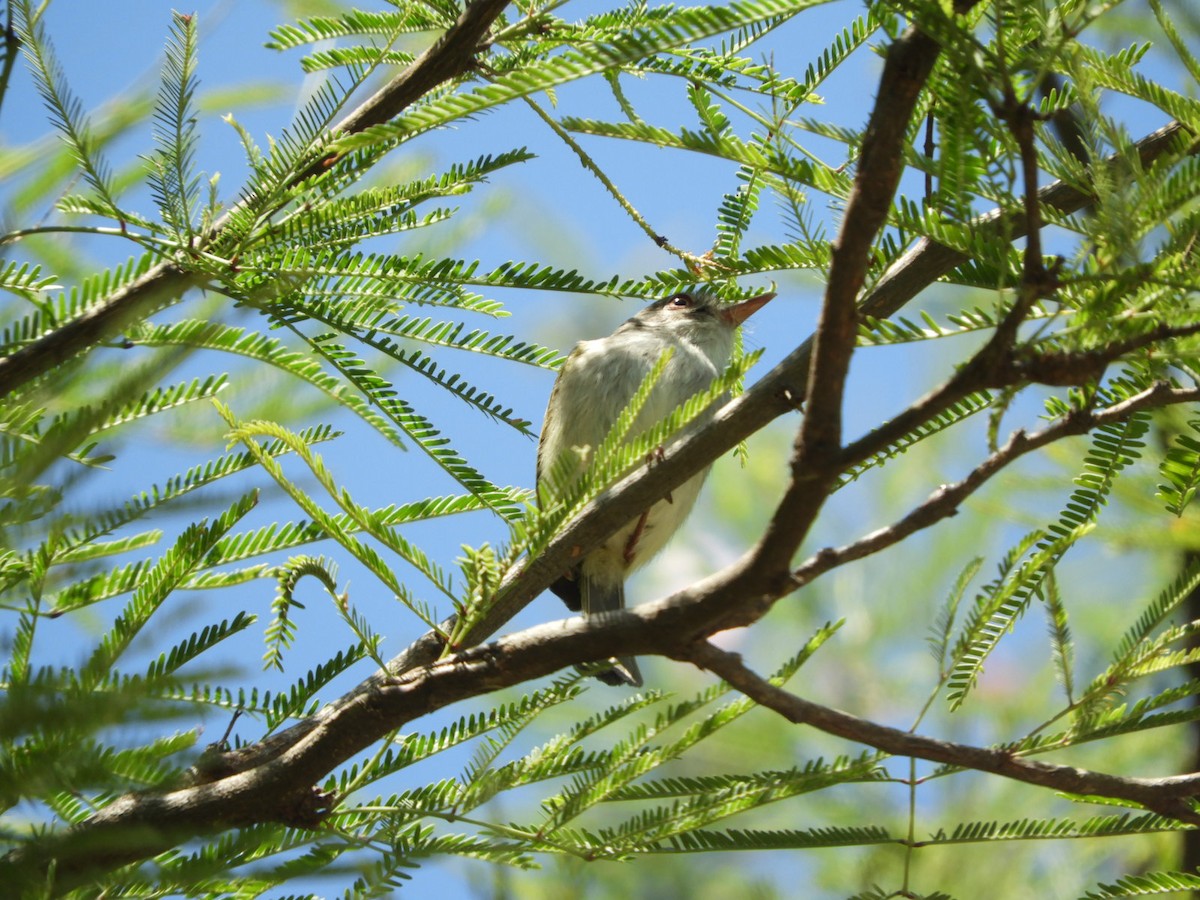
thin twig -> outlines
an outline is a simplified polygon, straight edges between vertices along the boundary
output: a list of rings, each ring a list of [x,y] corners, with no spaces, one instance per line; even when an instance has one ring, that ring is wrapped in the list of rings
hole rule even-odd
[[[826,548],[810,557],[792,572],[798,584],[806,584],[834,568],[876,553],[901,541],[919,531],[956,514],[962,503],[993,477],[1017,459],[1063,438],[1085,434],[1096,428],[1120,421],[1135,413],[1179,404],[1200,402],[1200,388],[1173,388],[1165,382],[1160,382],[1135,395],[1104,409],[1079,409],[1049,426],[1033,433],[1018,431],[959,482],[941,485],[927,499],[896,522],[839,548]],[[867,448],[855,446],[853,456],[848,448],[846,456],[847,466],[862,460],[856,455]]]
[[[671,244],[665,236],[657,232],[574,138],[530,96],[523,96],[523,100],[555,134],[575,154],[581,165],[599,181],[618,204],[641,230],[648,235],[655,245],[674,255],[690,267],[704,265],[706,261]]]

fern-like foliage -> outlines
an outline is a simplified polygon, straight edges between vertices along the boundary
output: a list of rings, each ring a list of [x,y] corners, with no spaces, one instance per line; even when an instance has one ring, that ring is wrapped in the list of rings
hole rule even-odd
[[[1193,83],[1200,69],[1186,15],[1150,0],[1156,34],[1106,39],[1118,2],[980,3],[964,14],[937,0],[841,6],[813,0],[739,0],[711,5],[521,3],[477,20],[490,4],[392,0],[370,9],[329,8],[270,30],[268,49],[295,56],[306,87],[291,121],[257,134],[240,108],[217,125],[203,21],[179,12],[167,19],[157,86],[116,107],[86,111],[54,46],[45,4],[16,0],[0,56],[0,101],[13,102],[12,62],[24,55],[52,137],[4,149],[0,298],[0,868],[134,791],[154,791],[208,777],[205,728],[242,745],[328,715],[353,684],[406,691],[421,674],[387,675],[388,655],[429,631],[455,649],[527,563],[620,478],[712,418],[762,356],[738,346],[728,371],[657,424],[640,417],[670,361],[661,358],[586,463],[566,457],[532,490],[535,423],[545,397],[505,379],[509,371],[548,380],[566,357],[528,324],[591,298],[655,299],[699,282],[729,298],[776,277],[789,326],[758,335],[777,358],[794,351],[817,319],[798,294],[835,265],[843,210],[863,193],[867,111],[844,108],[847,83],[860,95],[910,26],[936,47],[897,161],[899,193],[883,199],[885,227],[865,255],[859,299],[908,279],[942,282],[912,314],[860,318],[847,421],[865,435],[898,412],[876,406],[879,379],[955,379],[980,344],[1006,356],[1004,385],[977,385],[835,476],[811,542],[864,522],[909,489],[932,483],[907,451],[934,439],[995,460],[1007,431],[1064,428],[1098,415],[1104,423],[1054,450],[1075,479],[1053,508],[1007,515],[1009,496],[979,501],[1007,547],[987,584],[975,583],[996,542],[976,523],[963,559],[949,559],[953,541],[902,558],[923,585],[911,631],[877,633],[876,619],[814,583],[812,603],[836,602],[851,627],[823,626],[807,639],[780,609],[771,621],[781,687],[819,652],[827,665],[792,690],[862,715],[938,728],[940,697],[971,734],[1020,758],[1102,744],[1104,760],[1135,744],[1136,770],[1197,720],[1196,564],[1129,592],[1110,647],[1092,619],[1112,620],[1074,566],[1124,524],[1109,507],[1137,508],[1149,524],[1116,544],[1123,579],[1131,543],[1191,546],[1189,518],[1200,477],[1200,423],[1183,412],[1160,443],[1146,397],[1185,396],[1200,379],[1197,335],[1200,102],[1158,74],[1165,55]],[[611,695],[575,671],[406,725],[322,776],[331,810],[313,830],[270,822],[205,834],[142,865],[101,872],[82,890],[108,896],[303,896],[315,889],[389,897],[427,861],[463,858],[524,871],[556,857],[603,861],[749,851],[829,856],[844,896],[971,896],[973,888],[917,891],[927,847],[1126,846],[1183,828],[1145,811],[1070,815],[1024,797],[1020,812],[990,809],[990,791],[934,792],[959,766],[931,770],[804,729],[775,740],[767,710],[681,665],[677,689]],[[467,244],[506,191],[526,202],[561,144],[605,185],[602,196],[669,255],[636,273],[572,263],[549,251]],[[659,167],[701,161],[710,233],[685,248],[661,236]],[[1198,887],[1139,844],[1138,873],[1088,873],[1089,898],[1147,895]],[[908,688],[907,641],[928,641],[937,668],[921,708],[871,711],[880,686]],[[212,170],[199,138],[226,129],[246,158],[241,184]],[[1025,707],[1012,716],[981,679],[1019,656]],[[752,443],[739,515],[771,513]],[[908,855],[894,888],[846,881],[845,870],[887,872]],[[1179,122],[1175,143],[1135,148],[1129,135]],[[511,487],[506,439],[528,450],[525,482]],[[696,545],[715,570],[720,528],[699,526]],[[647,154],[650,177],[621,174],[620,153]],[[1149,466],[1169,526],[1145,514]],[[752,669],[769,655],[750,628],[740,651]],[[504,141],[475,140],[482,116],[503,120]],[[1014,234],[1044,226],[1041,260]],[[1023,381],[1053,362],[1066,374],[1041,387]],[[1020,624],[1040,604],[1048,625],[1031,639]],[[859,592],[900,603],[900,579]],[[444,153],[439,140],[454,130],[470,149]],[[908,789],[908,811],[890,805],[897,781]],[[881,485],[860,510],[837,505]],[[1032,477],[1060,478],[1044,454]],[[1157,119],[1145,128],[1114,97]],[[1052,183],[1057,206],[1030,197]],[[981,519],[972,497],[958,522]]]
[[[151,162],[149,181],[163,221],[171,230],[179,245],[185,247],[193,243],[197,221],[200,176],[196,169],[196,111],[195,107],[197,50],[196,22],[192,16],[174,13],[173,33],[166,46],[163,78],[155,115],[158,152]]]
[[[1114,883],[1103,885],[1094,891],[1089,891],[1085,896],[1086,900],[1112,900],[1114,898],[1150,896],[1197,889],[1200,885],[1200,876],[1183,872],[1164,871],[1127,876]]]
[[[99,207],[114,219],[123,219],[123,214],[117,204],[110,165],[100,151],[94,131],[85,114],[82,103],[66,82],[65,74],[46,33],[40,10],[29,0],[14,4],[10,12],[14,14],[16,28],[33,70],[38,88],[51,121],[71,150],[82,176],[88,184]]]
[[[1167,510],[1180,517],[1193,499],[1200,484],[1200,440],[1187,433],[1180,433],[1174,437],[1173,445],[1169,449],[1160,465],[1160,474],[1167,481],[1159,485],[1159,496],[1164,500]],[[1200,430],[1200,421],[1190,421],[1187,426],[1193,431]]]

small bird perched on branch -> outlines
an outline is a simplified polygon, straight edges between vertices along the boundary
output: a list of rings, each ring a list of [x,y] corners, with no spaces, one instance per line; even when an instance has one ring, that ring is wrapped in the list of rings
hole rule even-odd
[[[537,475],[540,497],[551,472],[566,476],[554,487],[560,492],[583,474],[595,449],[603,442],[642,384],[668,349],[672,354],[628,432],[631,439],[646,431],[725,372],[731,357],[735,329],[776,295],[767,292],[733,305],[723,305],[710,293],[694,289],[654,302],[621,325],[610,337],[580,342],[562,366],[550,397],[538,450]],[[587,615],[624,609],[624,579],[659,552],[690,512],[706,475],[706,468],[672,491],[587,554],[550,588],[570,609]],[[596,676],[607,684],[641,686],[643,681],[633,657],[621,657],[610,669]]]

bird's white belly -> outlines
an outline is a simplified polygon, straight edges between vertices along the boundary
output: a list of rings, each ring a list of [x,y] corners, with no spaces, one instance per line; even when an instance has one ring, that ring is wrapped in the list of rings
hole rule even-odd
[[[584,569],[593,576],[609,575],[623,578],[628,573],[644,565],[660,552],[689,513],[697,498],[707,473],[706,469],[671,491],[671,500],[660,500],[651,507],[630,559],[626,561],[626,551],[639,523],[640,517],[631,520],[586,558],[583,563]]]

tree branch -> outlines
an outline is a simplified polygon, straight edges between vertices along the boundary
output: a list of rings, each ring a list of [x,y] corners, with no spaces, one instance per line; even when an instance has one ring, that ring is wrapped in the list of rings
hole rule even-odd
[[[543,553],[503,580],[490,606],[464,640],[465,644],[485,641],[567,570],[578,548],[597,545],[658,497],[662,497],[779,416],[795,411],[806,395],[812,339],[808,339],[743,394],[717,411],[709,422],[691,434],[673,441],[657,465],[637,468],[590,503],[557,534]],[[430,630],[389,661],[387,672],[372,674],[353,690],[329,703],[312,716],[279,733],[233,751],[204,758],[192,775],[198,784],[266,764],[295,743],[395,675],[431,664],[445,648],[438,634]],[[966,261],[965,255],[925,239],[895,263],[860,304],[861,313],[879,317],[892,315],[939,277]],[[1137,153],[1145,166],[1173,150],[1192,154],[1198,148],[1180,143],[1191,139],[1188,132],[1175,122],[1138,141]],[[1064,182],[1056,182],[1038,191],[1041,205],[1066,214],[1085,207],[1093,198]],[[978,232],[1021,238],[1024,212],[996,209],[978,219]],[[846,447],[847,458],[865,458],[889,442],[886,434],[880,433]],[[780,596],[795,584],[790,574],[780,573],[763,595]],[[1126,164],[1123,153],[1108,158],[1104,164],[1114,168]],[[441,626],[445,633],[453,629],[452,618]]]
[[[761,566],[754,551],[723,571],[665,599],[620,613],[547,624],[434,661],[443,648],[435,633],[425,635],[389,664],[390,673],[379,673],[299,725],[256,745],[204,761],[187,784],[175,790],[123,796],[73,831],[34,843],[0,863],[0,871],[43,877],[52,858],[62,886],[85,879],[94,866],[106,871],[166,849],[187,836],[264,820],[312,825],[328,810],[331,800],[311,786],[357,752],[409,721],[455,702],[555,672],[571,664],[626,653],[659,653],[724,667],[747,686],[729,680],[752,697],[761,690],[752,672],[738,673],[727,659],[705,656],[692,645],[720,628],[753,621],[799,584],[787,567],[794,543],[783,566]],[[809,406],[828,410],[835,420],[807,426],[801,442],[820,453],[800,456],[801,463],[815,461],[823,479],[844,465],[847,451],[866,452],[868,443],[841,448],[841,389],[854,338],[855,306],[870,243],[880,224],[867,237],[844,230],[839,238],[840,272],[827,294],[825,324],[833,334],[815,362],[811,359],[812,341],[804,343],[742,397],[720,409],[709,424],[671,446],[660,465],[639,468],[595,500],[559,533],[546,551],[504,582],[493,605],[467,638],[481,642],[560,575],[577,549],[595,544],[747,436],[796,406],[805,397],[811,360],[814,382],[828,384],[832,393]],[[859,312],[888,316],[963,258],[926,242],[896,264],[859,306]],[[965,479],[958,494],[939,493],[881,538],[869,535],[863,541],[898,541],[903,533],[951,514],[961,499],[1022,453],[1035,436],[1022,436],[1003,456],[990,458]],[[1087,205],[1089,195],[1057,184],[1038,193],[1039,200],[1066,212]],[[980,226],[1019,237],[1021,212],[998,211]],[[867,187],[860,226],[872,227],[883,186]],[[162,280],[151,271],[138,291],[167,290],[181,272]],[[1156,154],[1167,151],[1181,129],[1173,125],[1168,137],[1152,136]],[[1065,789],[1104,793],[1114,776],[1096,776],[1100,782]],[[0,359],[0,394],[39,376],[37,371],[10,385]],[[798,532],[785,530],[777,513],[779,557]],[[796,499],[810,520],[819,506],[801,496],[795,479]],[[1001,766],[991,751],[980,751],[979,768]],[[1192,814],[1186,804],[1175,806],[1156,808],[1168,815]],[[143,310],[135,298],[123,308],[132,316]],[[1143,403],[1176,401],[1161,393]],[[1116,789],[1129,790],[1129,779],[1115,779]],[[1192,781],[1174,780],[1174,785],[1194,789]],[[845,551],[842,562],[868,545]],[[64,358],[84,348],[63,347]]]
[[[1033,433],[1015,431],[1004,445],[991,454],[960,481],[940,486],[922,503],[892,525],[882,528],[840,548],[826,548],[811,557],[792,572],[798,584],[806,584],[833,568],[872,555],[905,539],[914,533],[955,515],[963,502],[1003,469],[1020,457],[1067,437],[1085,434],[1096,428],[1118,422],[1135,413],[1176,404],[1200,402],[1200,388],[1172,388],[1167,382],[1159,382],[1138,394],[1103,410],[1081,409],[1045,428]],[[847,449],[846,460],[848,465],[874,455],[869,445]],[[866,451],[867,457],[858,456]]]
[[[202,283],[176,262],[163,261],[86,313],[6,357],[0,357],[0,399],[54,370],[59,364],[119,334],[131,321],[139,320],[179,300],[187,290]],[[414,62],[333,128],[341,133],[356,133],[389,120],[435,87],[469,71],[482,40],[490,26],[508,4],[508,0],[471,0],[455,24]],[[297,176],[297,184],[324,169],[320,164]],[[228,219],[228,214],[215,224],[209,238],[217,236]]]
[[[1081,386],[1093,383],[1102,376],[1108,365],[1132,351],[1170,340],[1200,333],[1200,322],[1177,327],[1161,323],[1141,333],[1115,342],[1099,349],[1087,351],[1057,350],[1042,352],[997,345],[992,340],[982,347],[944,383],[845,448],[838,465],[839,472],[866,460],[890,446],[973,393],[990,388],[1007,388],[1030,383],[1060,386]]]
[[[857,305],[875,240],[886,219],[904,167],[904,152],[908,129],[918,99],[942,49],[936,40],[914,24],[889,48],[864,140],[846,213],[833,247],[825,297],[812,345],[807,410],[798,436],[792,466],[792,481],[755,552],[757,564],[780,572],[785,569],[819,512],[838,471],[837,462],[841,454],[842,422],[845,381],[856,342],[859,311]],[[978,0],[965,0],[963,10],[969,9]]]
[[[307,828],[316,825],[339,800],[312,786],[383,736],[426,714],[464,700],[551,674],[576,663],[603,660],[621,653],[665,655],[711,669],[752,699],[798,722],[893,753],[973,768],[1047,787],[1138,802],[1159,813],[1192,823],[1198,819],[1185,800],[1200,793],[1200,775],[1156,780],[1120,777],[1024,760],[1006,751],[970,747],[914,736],[807,702],[774,688],[706,641],[714,632],[755,622],[779,599],[828,570],[886,547],[954,513],[960,503],[1000,470],[1027,452],[1142,411],[1177,403],[1200,401],[1200,388],[1178,389],[1162,383],[1104,410],[1080,409],[1036,434],[1017,434],[958,484],[942,488],[901,521],[840,549],[823,551],[801,566],[781,590],[774,574],[755,565],[752,553],[716,574],[669,597],[620,612],[541,624],[396,676],[378,675],[307,721],[305,730],[291,729],[289,740],[277,746],[271,758],[243,771],[206,769],[204,778],[173,790],[126,794],[68,833],[45,836],[0,861],[0,884],[13,885],[44,883],[46,868],[54,860],[56,890],[64,890],[110,869],[160,853],[189,838],[227,828],[274,821]],[[238,755],[224,754],[227,763]]]
[[[807,701],[769,683],[746,667],[738,656],[706,642],[696,646],[689,657],[697,666],[710,670],[750,698],[796,724],[803,724],[889,753],[972,769],[1059,791],[1111,798],[1138,804],[1158,814],[1200,826],[1200,817],[1189,800],[1200,795],[1200,773],[1153,779],[1121,776],[1027,759],[1007,749],[982,748],[929,738],[863,720],[847,713]]]

